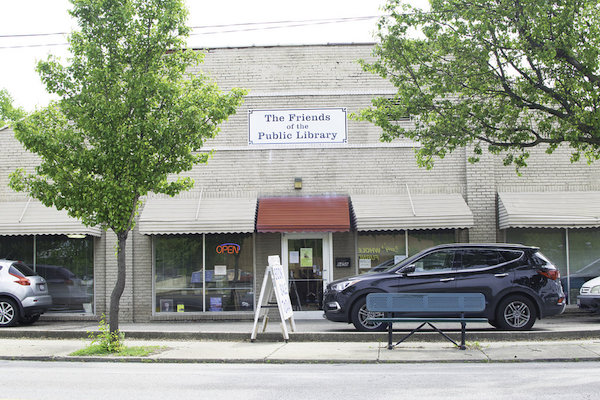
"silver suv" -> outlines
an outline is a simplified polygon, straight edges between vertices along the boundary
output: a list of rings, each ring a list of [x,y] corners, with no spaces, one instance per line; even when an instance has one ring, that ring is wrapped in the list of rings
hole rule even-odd
[[[41,314],[45,312],[52,304],[52,299],[48,292],[46,281],[23,263],[16,261],[4,260],[0,260],[0,327],[6,327],[13,326],[19,322],[22,324],[32,324],[38,320]]]

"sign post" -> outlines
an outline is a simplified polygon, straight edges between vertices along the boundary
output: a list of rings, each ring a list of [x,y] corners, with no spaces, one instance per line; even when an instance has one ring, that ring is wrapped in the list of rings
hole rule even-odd
[[[293,311],[289,295],[289,291],[283,268],[281,264],[279,256],[268,256],[269,264],[266,269],[261,289],[257,308],[255,312],[254,322],[251,337],[251,342],[255,341],[258,331],[258,322],[261,316],[263,317],[262,332],[266,330],[268,319],[268,312],[269,308],[277,307],[281,318],[281,325],[283,337],[286,342],[290,339],[286,323],[289,319],[291,331],[295,332],[295,324],[293,316]],[[273,291],[275,293],[276,303],[272,302]]]

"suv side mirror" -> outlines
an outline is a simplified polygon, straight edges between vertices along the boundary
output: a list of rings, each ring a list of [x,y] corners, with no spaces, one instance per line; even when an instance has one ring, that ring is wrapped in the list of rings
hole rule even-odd
[[[405,275],[415,272],[416,268],[414,264],[411,264],[401,270],[400,272]]]

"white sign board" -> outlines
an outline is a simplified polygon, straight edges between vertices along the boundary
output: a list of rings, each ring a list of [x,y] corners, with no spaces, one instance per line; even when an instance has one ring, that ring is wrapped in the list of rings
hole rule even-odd
[[[322,108],[318,109],[285,109],[263,110],[248,110],[249,145],[288,145],[311,144],[347,144],[347,112],[345,108]]]
[[[293,311],[289,294],[288,284],[280,260],[280,256],[269,256],[268,259],[269,264],[265,271],[263,282],[255,315],[253,327],[251,335],[251,342],[256,339],[258,331],[258,323],[261,316],[263,317],[263,333],[266,329],[268,318],[267,312],[269,307],[274,307],[271,302],[272,293],[275,292],[276,302],[276,307],[278,308],[281,319],[282,332],[285,340],[289,340],[289,336],[287,328],[286,321],[290,322],[292,331],[296,330],[293,315]],[[271,280],[271,285],[267,284]]]
[[[272,274],[272,278],[277,302],[280,309],[281,314],[284,320],[289,318],[293,315],[293,311],[291,303],[287,281],[284,274],[283,266],[278,262],[278,263],[270,265]]]
[[[371,260],[369,259],[361,259],[363,258],[359,259],[359,269],[370,269],[372,265],[371,264]]]

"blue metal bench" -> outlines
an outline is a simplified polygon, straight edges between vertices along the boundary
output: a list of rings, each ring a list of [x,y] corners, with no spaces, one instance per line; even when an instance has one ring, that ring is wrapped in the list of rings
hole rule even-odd
[[[462,350],[466,350],[465,341],[466,322],[487,322],[486,318],[475,318],[465,317],[466,312],[482,312],[485,308],[485,296],[480,293],[373,293],[367,295],[367,308],[369,312],[378,313],[383,313],[384,317],[371,316],[366,319],[370,322],[380,322],[388,324],[388,349],[391,349],[407,339],[426,325],[428,325]],[[393,346],[392,341],[392,326],[394,322],[421,322],[422,324],[400,340]],[[459,322],[461,326],[461,341],[460,345],[431,323]],[[443,316],[430,318],[420,316],[418,315],[434,314]],[[393,317],[394,313],[401,313],[403,317]]]

